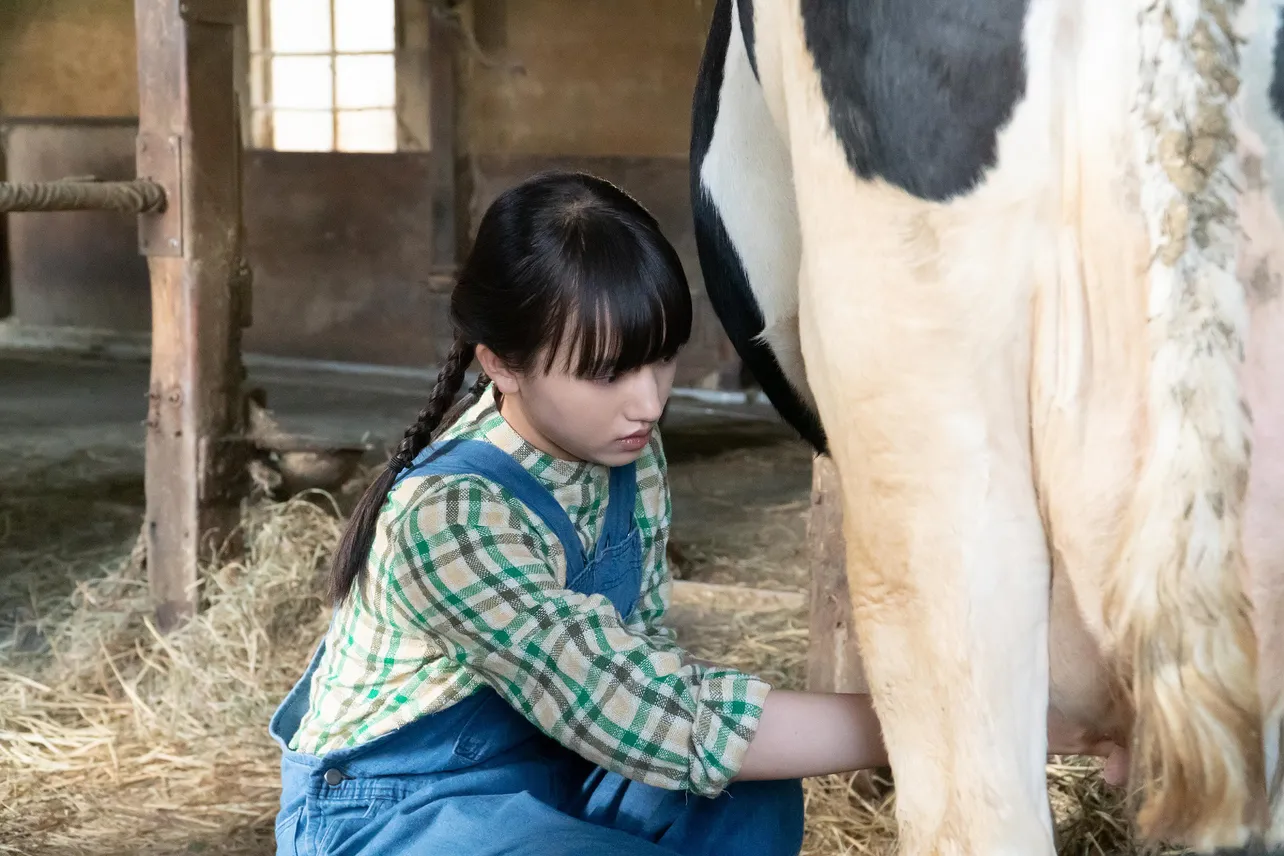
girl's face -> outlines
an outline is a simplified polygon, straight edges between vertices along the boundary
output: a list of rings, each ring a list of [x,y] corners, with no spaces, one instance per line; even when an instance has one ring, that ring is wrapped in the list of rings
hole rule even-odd
[[[623,375],[599,379],[580,379],[563,370],[559,360],[553,372],[520,374],[506,370],[489,349],[479,345],[477,356],[503,398],[502,415],[525,440],[550,455],[569,460],[584,460],[615,467],[637,460],[644,450],[668,400],[676,369],[676,360],[650,364]]]

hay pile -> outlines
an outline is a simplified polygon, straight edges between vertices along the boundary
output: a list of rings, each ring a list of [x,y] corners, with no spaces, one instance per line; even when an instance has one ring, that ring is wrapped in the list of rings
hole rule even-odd
[[[246,516],[247,554],[242,562],[222,563],[205,578],[208,609],[180,631],[162,639],[150,621],[145,573],[134,556],[97,578],[79,583],[69,602],[45,604],[39,628],[49,646],[40,656],[11,652],[0,664],[0,853],[193,853],[192,842],[207,842],[209,852],[269,853],[279,754],[266,732],[267,719],[321,635],[326,617],[317,576],[339,535],[339,522],[322,508],[302,499],[281,505],[258,505]]]
[[[39,634],[48,642],[46,650],[24,652],[17,646],[0,647],[0,854],[271,853],[279,752],[265,732],[270,713],[303,668],[329,616],[319,592],[320,573],[339,534],[339,521],[320,504],[297,498],[285,504],[257,504],[247,516],[245,560],[220,564],[206,578],[207,609],[196,621],[162,639],[150,623],[145,578],[135,555],[78,584],[73,595],[34,603]],[[784,687],[799,688],[803,683],[807,635],[803,610],[733,616],[713,614],[682,629],[682,639],[696,654],[751,670]],[[835,776],[809,781],[806,854],[891,853],[893,841],[891,798],[866,798],[852,789],[850,777]],[[1082,766],[1064,765],[1049,768],[1066,854],[1133,854],[1113,798]]]

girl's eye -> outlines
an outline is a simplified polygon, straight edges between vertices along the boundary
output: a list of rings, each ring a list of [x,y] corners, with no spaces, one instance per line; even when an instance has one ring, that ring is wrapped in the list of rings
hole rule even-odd
[[[608,375],[600,376],[594,379],[596,383],[607,385],[614,383],[618,378],[618,374],[610,374]]]

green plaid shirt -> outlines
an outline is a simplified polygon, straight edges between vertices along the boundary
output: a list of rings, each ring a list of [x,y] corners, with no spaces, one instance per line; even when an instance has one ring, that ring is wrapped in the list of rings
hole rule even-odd
[[[559,539],[535,515],[488,480],[472,475],[411,476],[392,490],[381,512],[361,597],[348,597],[328,632],[325,653],[311,685],[310,705],[290,748],[316,755],[360,744],[455,703],[489,685],[546,734],[594,763],[643,783],[713,797],[738,773],[770,686],[742,672],[690,663],[663,622],[671,584],[665,554],[671,511],[664,455],[658,433],[637,463],[638,495],[634,516],[642,538],[644,574],[640,604],[626,621],[603,595],[588,596],[565,589],[565,559]],[[485,439],[509,454],[549,489],[571,518],[586,550],[591,550],[605,521],[609,469],[601,465],[558,460],[531,447],[500,416],[491,395],[485,395],[441,436]]]

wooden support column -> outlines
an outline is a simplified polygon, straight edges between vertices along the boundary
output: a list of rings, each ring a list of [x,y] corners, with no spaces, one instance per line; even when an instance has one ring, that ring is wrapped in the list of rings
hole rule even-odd
[[[428,151],[432,149],[431,131],[432,79],[430,64],[430,43],[433,17],[432,0],[396,0],[396,51],[395,55],[397,144],[398,152]]]
[[[11,286],[7,226],[8,218],[0,214],[0,319],[4,319],[12,315],[12,291]],[[0,181],[7,181],[6,149],[4,121],[3,113],[0,113]]]
[[[812,496],[807,531],[810,567],[810,619],[807,687],[814,691],[843,692],[866,692],[867,688],[857,649],[848,584],[845,571],[846,561],[841,486],[837,470],[829,456],[814,458]]]
[[[164,184],[169,202],[164,213],[140,216],[140,246],[149,259],[153,314],[151,372],[146,442],[146,540],[148,573],[159,628],[169,631],[197,610],[199,565],[236,527],[247,478],[242,391],[244,374],[240,358],[240,329],[248,320],[248,276],[243,261],[239,124],[234,92],[233,29],[245,16],[244,0],[136,0],[139,95],[138,175]]]
[[[432,157],[433,273],[452,278],[470,240],[465,228],[468,223],[471,192],[470,168],[457,143],[462,127],[458,94],[460,40],[458,27],[445,20],[445,12],[438,7],[429,17],[428,64],[430,94],[429,111],[430,150]]]

